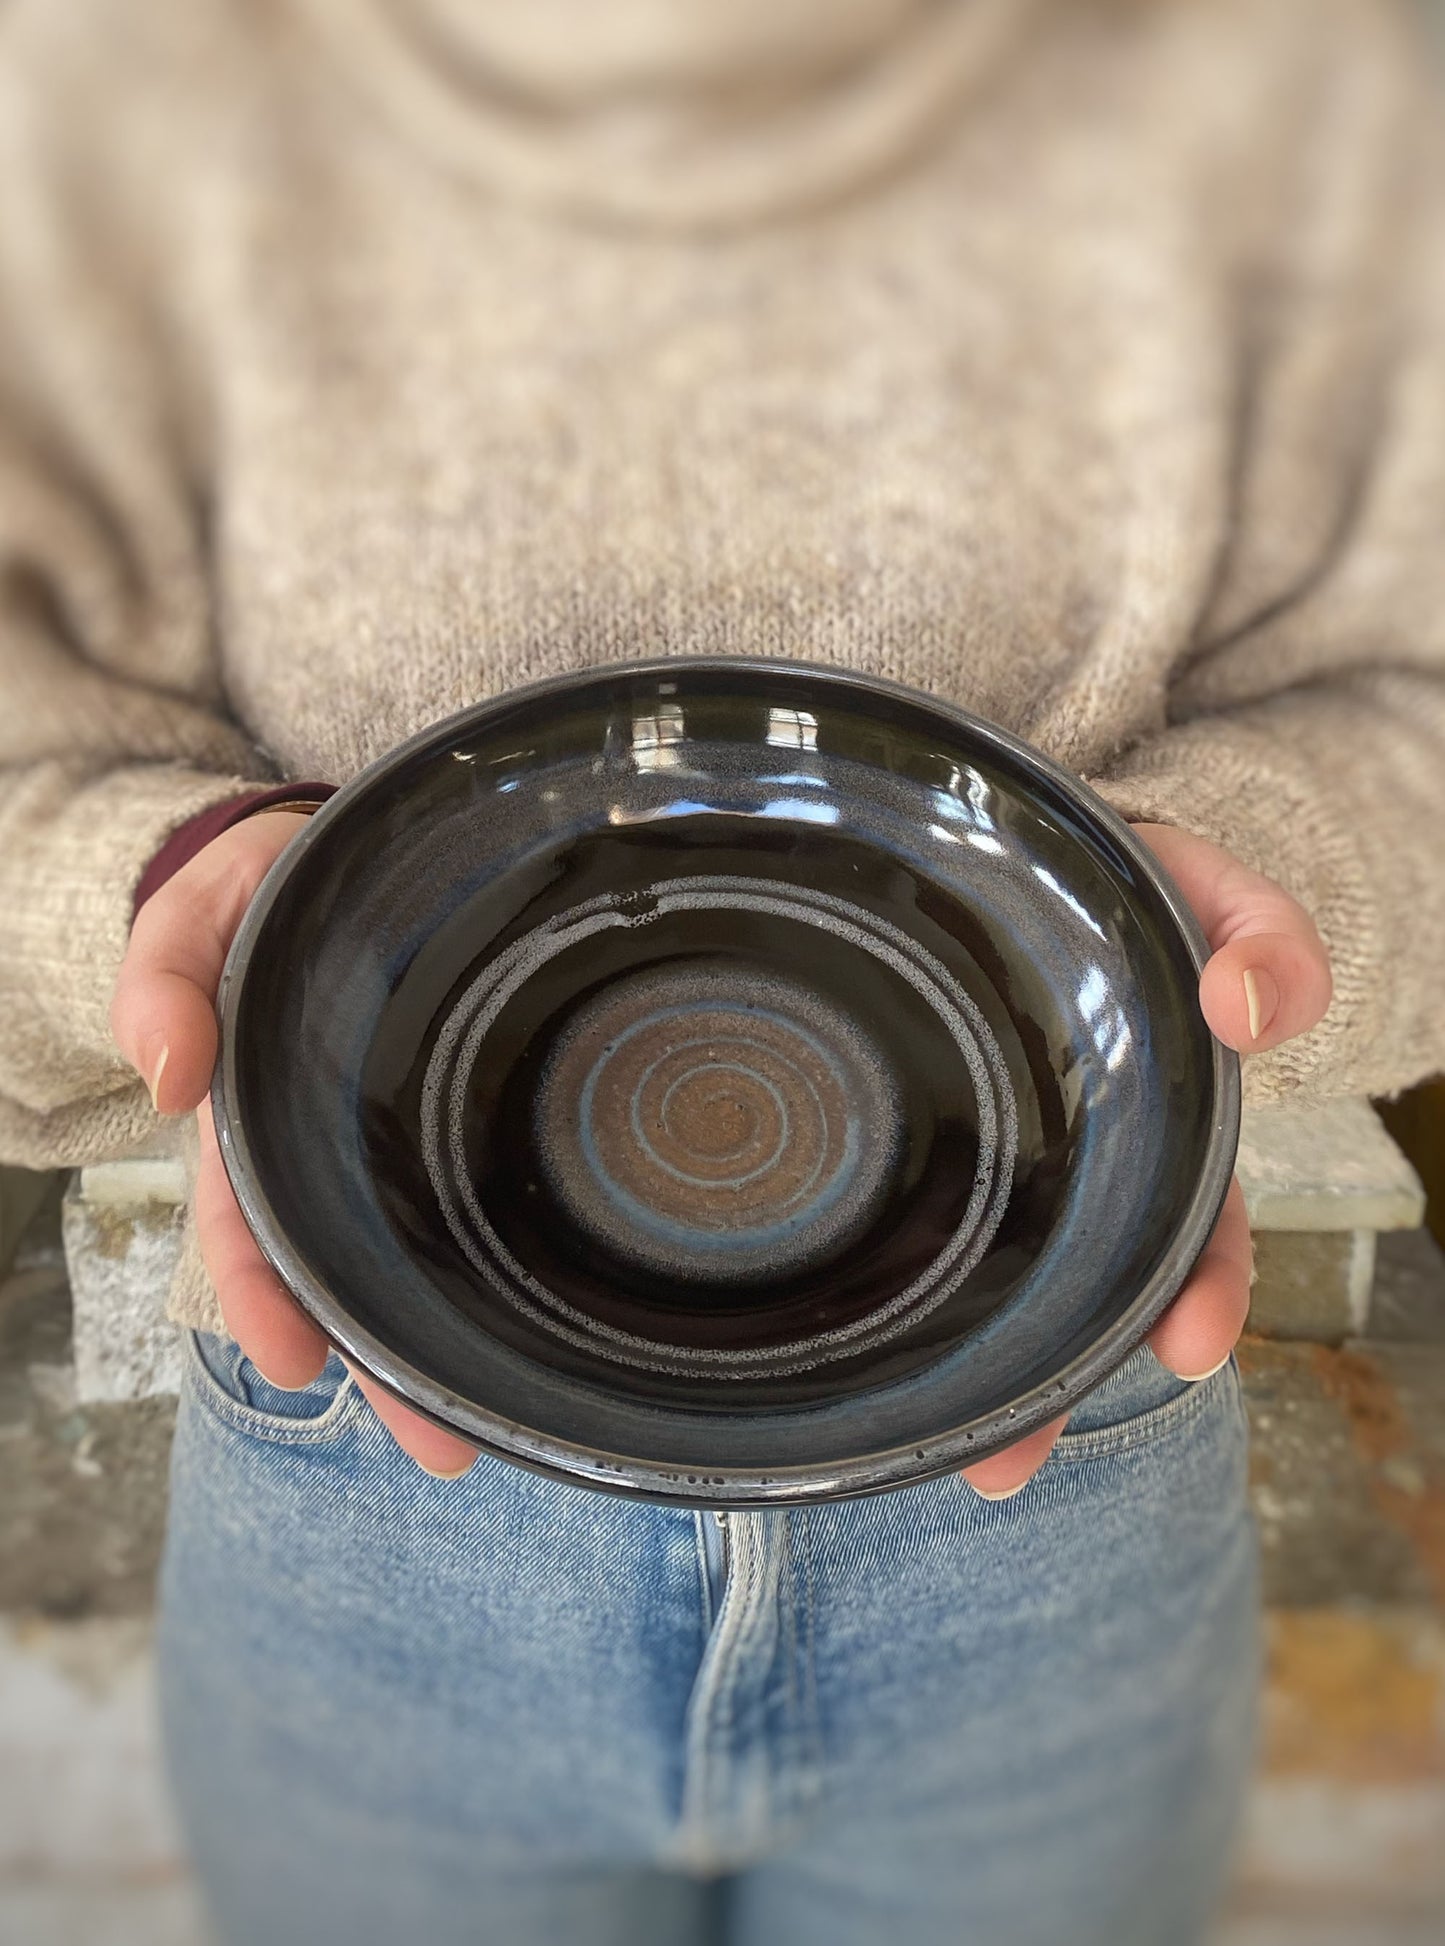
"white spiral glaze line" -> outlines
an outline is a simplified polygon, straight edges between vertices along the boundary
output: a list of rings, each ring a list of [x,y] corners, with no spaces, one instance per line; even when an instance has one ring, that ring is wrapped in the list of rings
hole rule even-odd
[[[503,952],[468,988],[441,1029],[422,1088],[421,1125],[424,1165],[453,1239],[487,1284],[535,1323],[565,1341],[617,1363],[668,1374],[747,1378],[762,1370],[781,1375],[806,1371],[898,1336],[947,1300],[982,1258],[1006,1208],[1017,1149],[1017,1116],[1002,1053],[978,1006],[935,957],[886,922],[831,895],[799,887],[780,893],[774,881],[701,877],[660,882],[646,890],[658,902],[654,910],[750,910],[814,924],[890,965],[945,1020],[970,1072],[979,1111],[979,1169],[964,1217],[948,1244],[920,1276],[876,1312],[814,1336],[771,1347],[723,1351],[668,1345],[601,1323],[548,1290],[510,1253],[487,1219],[470,1181],[464,1151],[463,1112],[467,1082],[483,1040],[502,1008],[538,966],[591,933],[634,923],[607,894],[560,914]]]

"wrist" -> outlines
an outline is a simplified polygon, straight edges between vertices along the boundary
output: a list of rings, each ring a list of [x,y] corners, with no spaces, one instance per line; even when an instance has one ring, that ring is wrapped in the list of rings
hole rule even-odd
[[[337,787],[320,781],[277,785],[249,792],[207,808],[174,830],[152,857],[136,887],[133,900],[132,917],[141,910],[142,905],[187,863],[223,832],[259,813],[280,809],[309,816],[334,793]]]

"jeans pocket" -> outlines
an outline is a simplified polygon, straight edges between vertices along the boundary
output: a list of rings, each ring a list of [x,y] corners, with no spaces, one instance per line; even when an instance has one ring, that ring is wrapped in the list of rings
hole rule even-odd
[[[214,1417],[242,1432],[281,1443],[314,1445],[338,1436],[359,1410],[361,1395],[338,1353],[331,1351],[321,1373],[306,1385],[295,1390],[278,1387],[267,1380],[233,1340],[210,1332],[188,1331],[186,1337],[185,1379],[190,1395]]]
[[[1201,1381],[1185,1380],[1167,1370],[1147,1345],[1139,1347],[1115,1373],[1077,1404],[1051,1455],[1051,1463],[1069,1464],[1157,1441],[1175,1433],[1208,1409],[1229,1405],[1242,1414],[1238,1368],[1232,1355],[1220,1369]]]

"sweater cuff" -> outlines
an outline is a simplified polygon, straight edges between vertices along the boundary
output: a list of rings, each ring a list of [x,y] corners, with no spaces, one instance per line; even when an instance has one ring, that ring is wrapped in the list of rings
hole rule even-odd
[[[254,790],[205,807],[171,832],[153,855],[136,885],[133,900],[132,919],[150,897],[217,836],[259,811],[282,805],[307,803],[319,806],[335,793],[337,786],[313,781]]]
[[[107,1121],[107,1099],[136,1080],[116,1050],[109,1028],[109,1005],[129,940],[135,886],[166,837],[201,811],[271,783],[169,763],[136,763],[90,778],[61,763],[45,763],[14,779],[5,799],[6,846],[0,852],[0,982],[9,1012],[0,1089],[8,1114],[0,1117],[6,1159],[37,1168],[65,1135],[68,1162],[93,1161],[123,1135]]]

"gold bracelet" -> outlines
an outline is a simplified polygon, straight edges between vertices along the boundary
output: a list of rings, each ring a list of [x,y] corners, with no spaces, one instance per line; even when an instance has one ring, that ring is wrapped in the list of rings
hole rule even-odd
[[[309,816],[321,808],[321,803],[313,799],[297,799],[270,802],[252,807],[244,813],[242,821],[252,816],[273,812],[290,812]]]

